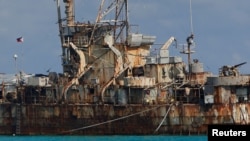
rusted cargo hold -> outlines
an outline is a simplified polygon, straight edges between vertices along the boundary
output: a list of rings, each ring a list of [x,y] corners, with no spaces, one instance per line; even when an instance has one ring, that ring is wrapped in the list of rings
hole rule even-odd
[[[180,56],[170,56],[169,47],[173,44],[177,45],[175,37],[169,37],[162,46],[157,56],[150,55],[150,49],[156,39],[156,36],[145,35],[131,31],[128,19],[128,0],[114,0],[108,4],[103,0],[101,2],[96,22],[75,22],[74,17],[74,0],[63,0],[66,17],[64,21],[61,15],[61,4],[57,1],[58,21],[62,53],[62,65],[63,73],[52,72],[45,74],[27,75],[21,71],[13,80],[3,79],[0,90],[0,134],[42,135],[59,134],[100,135],[131,134],[142,135],[157,134],[207,134],[207,124],[249,124],[250,105],[249,101],[250,85],[250,75],[239,74],[238,68],[246,62],[231,66],[222,66],[219,71],[219,75],[215,77],[212,73],[204,71],[203,64],[197,59],[191,59],[193,34],[189,36],[182,52],[188,56],[188,60],[186,64]],[[112,13],[113,19],[106,20],[105,16]],[[9,76],[1,74],[1,79]]]

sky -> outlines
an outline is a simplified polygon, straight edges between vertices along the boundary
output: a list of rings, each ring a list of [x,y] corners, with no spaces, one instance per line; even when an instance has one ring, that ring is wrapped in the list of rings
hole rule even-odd
[[[190,0],[128,0],[129,4],[129,24],[140,25],[134,30],[145,35],[157,36],[155,44],[158,44],[152,48],[160,48],[162,44],[172,36],[176,38],[179,45],[186,43],[186,39],[193,31],[195,38],[195,47],[192,49],[196,51],[190,58],[197,59],[204,65],[204,71],[212,72],[214,74],[218,74],[219,68],[225,65],[235,65],[244,62],[248,63],[239,67],[241,73],[250,73],[250,4],[250,0],[191,0],[191,10],[190,7]],[[0,0],[0,58],[0,73],[14,73],[21,70],[27,73],[44,73],[48,70],[61,73],[62,72],[61,59],[61,50],[57,20],[57,15],[56,2],[53,0]],[[77,21],[95,21],[101,0],[75,0],[76,4],[75,11]],[[181,56],[185,62],[187,56],[179,53],[181,48],[170,47],[170,56]],[[16,38],[23,36],[24,42],[20,43],[16,42]],[[64,7],[63,2],[61,2],[61,7]],[[15,61],[14,55],[18,56]],[[64,11],[62,17],[65,17]]]

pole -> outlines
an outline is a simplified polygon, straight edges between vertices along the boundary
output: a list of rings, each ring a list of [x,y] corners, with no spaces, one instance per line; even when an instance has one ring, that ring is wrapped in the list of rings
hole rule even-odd
[[[193,30],[193,23],[192,10],[192,1],[190,0],[190,23],[191,33],[195,32]]]
[[[13,59],[14,57],[15,65],[15,74],[17,81],[16,79],[16,83],[19,83],[18,73],[17,64],[17,56],[18,58],[17,54],[14,54]]]
[[[18,69],[17,71],[17,56],[18,58],[17,54],[14,54],[13,59],[14,57],[15,65],[15,71],[17,74]]]

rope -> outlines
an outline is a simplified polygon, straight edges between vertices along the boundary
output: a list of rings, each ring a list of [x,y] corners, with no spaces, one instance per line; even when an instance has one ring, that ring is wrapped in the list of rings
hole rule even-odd
[[[169,106],[168,110],[165,115],[161,122],[157,128],[154,133],[156,133],[159,129],[165,120],[173,104],[173,103]]]
[[[103,122],[91,125],[78,128],[69,130],[67,131],[62,132],[64,133],[68,133],[77,131],[93,127],[98,126],[109,123],[120,120],[134,116],[138,115],[142,113],[150,111],[158,108],[162,106],[158,106],[156,107],[142,111],[134,114],[132,114],[122,117],[111,120],[110,120]],[[164,106],[166,105],[161,105]]]

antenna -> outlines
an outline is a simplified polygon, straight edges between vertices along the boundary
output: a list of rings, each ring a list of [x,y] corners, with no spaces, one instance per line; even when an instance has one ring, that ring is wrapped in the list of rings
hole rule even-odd
[[[191,33],[193,33],[193,22],[192,19],[193,21],[192,16],[192,0],[190,0],[190,23]]]
[[[194,39],[193,41],[194,37],[193,29],[192,14],[192,1],[190,0],[190,22],[191,34],[187,37],[186,42],[187,42],[187,46],[183,46],[183,51],[180,53],[187,54],[188,56],[188,68],[190,74],[191,72],[191,54],[195,52],[191,50],[191,46],[195,45],[194,44]]]
[[[191,34],[187,39],[188,48],[187,52],[188,56],[188,64],[189,70],[188,68],[189,72],[190,74],[191,72],[191,53],[194,51],[191,51],[190,47],[194,44],[194,40],[193,42],[194,36],[193,29],[192,14],[192,0],[190,0],[190,22]]]

